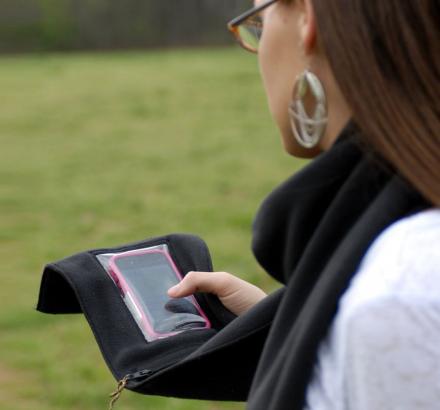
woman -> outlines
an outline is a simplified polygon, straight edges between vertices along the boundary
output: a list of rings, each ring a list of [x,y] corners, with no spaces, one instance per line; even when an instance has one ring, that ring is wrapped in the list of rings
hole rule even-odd
[[[230,23],[230,28],[245,48],[258,52],[261,71],[271,113],[280,131],[285,150],[294,156],[316,158],[308,167],[276,189],[264,203],[255,221],[253,246],[256,257],[267,272],[286,285],[258,363],[248,398],[248,409],[308,408],[313,409],[437,409],[440,397],[440,198],[440,115],[438,102],[440,70],[440,5],[438,0],[273,0],[257,1],[254,8]],[[179,285],[168,290],[171,297],[182,297],[198,291],[215,293],[234,314],[244,315],[266,297],[262,290],[228,273],[190,272]]]

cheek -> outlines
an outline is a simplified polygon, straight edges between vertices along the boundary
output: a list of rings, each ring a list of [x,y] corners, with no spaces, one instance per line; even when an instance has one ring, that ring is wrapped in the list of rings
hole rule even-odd
[[[288,106],[296,77],[299,72],[296,66],[295,50],[292,46],[293,40],[287,40],[293,36],[288,27],[279,23],[279,19],[275,19],[275,16],[271,16],[267,20],[259,51],[259,56],[260,70],[269,105],[269,109],[281,133],[286,150],[290,153],[290,149],[287,145],[291,139],[290,123],[288,113]]]
[[[273,14],[268,18],[262,38],[259,53],[260,68],[270,107],[272,114],[276,114],[282,104],[288,101],[287,93],[287,85],[289,84],[291,63],[293,59],[288,56],[285,49],[284,39],[282,27],[277,23],[278,19]]]
[[[296,78],[305,67],[304,60],[301,55],[300,41],[295,31],[295,24],[293,20],[287,20],[278,15],[275,11],[267,17],[259,51],[259,57],[260,69],[267,96],[270,111],[281,133],[284,146],[287,152],[292,154],[296,152],[292,135],[288,113],[288,105],[290,101],[294,83]]]

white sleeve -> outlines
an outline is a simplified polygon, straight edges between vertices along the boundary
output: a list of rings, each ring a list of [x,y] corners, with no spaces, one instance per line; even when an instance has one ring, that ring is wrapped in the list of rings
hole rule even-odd
[[[347,323],[345,359],[346,373],[345,400],[347,408],[351,410],[429,410],[440,409],[440,297],[432,298],[387,295],[382,298],[375,298],[359,305],[351,314]]]

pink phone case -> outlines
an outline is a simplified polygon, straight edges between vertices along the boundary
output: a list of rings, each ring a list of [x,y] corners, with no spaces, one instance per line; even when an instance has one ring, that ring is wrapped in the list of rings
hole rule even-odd
[[[151,250],[141,249],[126,252],[112,256],[109,262],[109,273],[115,283],[118,287],[127,306],[144,334],[149,341],[174,335],[182,332],[183,331],[178,331],[166,333],[159,333],[155,331],[148,317],[141,304],[127,282],[116,264],[116,261],[126,257],[140,255],[158,253],[164,255],[177,278],[179,282],[183,279],[174,262],[166,250],[156,249]],[[199,313],[201,317],[203,317],[206,322],[206,326],[194,329],[192,330],[205,329],[211,327],[210,321],[202,310],[194,296],[189,296],[189,297]]]

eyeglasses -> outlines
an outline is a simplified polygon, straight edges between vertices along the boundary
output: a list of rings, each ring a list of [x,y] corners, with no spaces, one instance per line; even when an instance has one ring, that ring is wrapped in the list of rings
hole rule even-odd
[[[258,53],[259,44],[263,29],[263,21],[261,17],[261,12],[269,6],[279,0],[270,0],[258,6],[251,9],[239,16],[235,18],[228,23],[228,28],[242,47],[247,50],[254,53]]]

